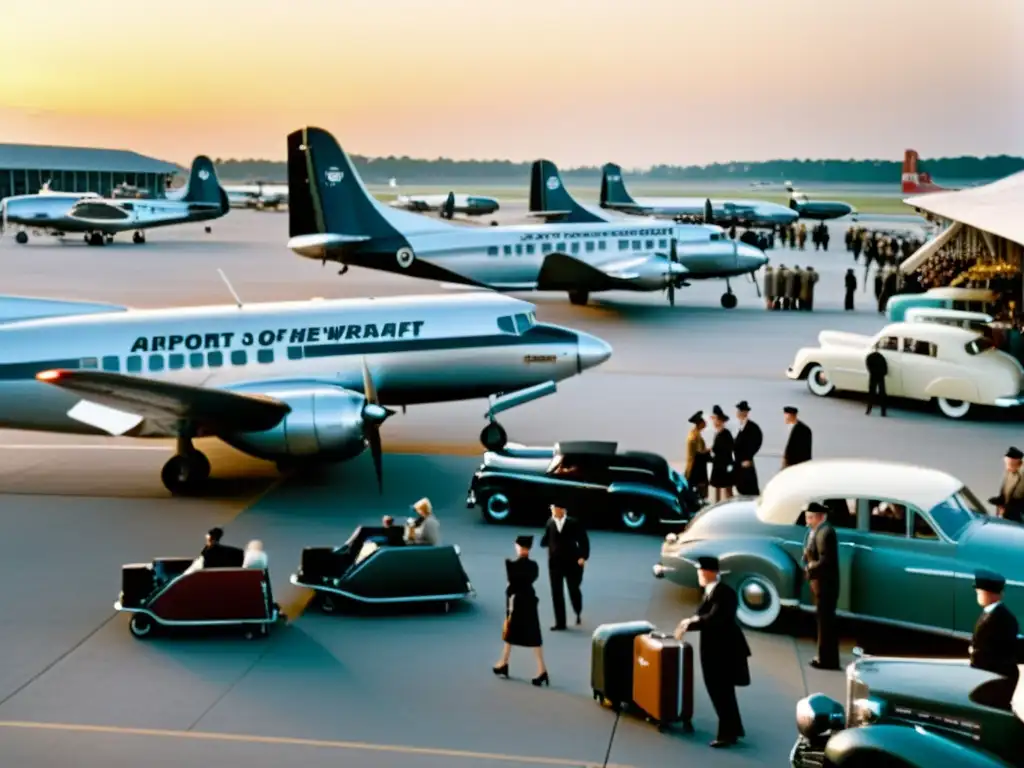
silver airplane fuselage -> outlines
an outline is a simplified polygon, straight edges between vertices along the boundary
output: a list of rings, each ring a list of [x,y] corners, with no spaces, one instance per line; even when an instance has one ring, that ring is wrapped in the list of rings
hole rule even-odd
[[[603,362],[612,352],[608,345],[591,335],[534,321],[533,305],[506,296],[476,293],[453,296],[314,301],[147,310],[41,301],[37,312],[31,300],[0,297],[0,309],[8,302],[22,302],[8,314],[35,319],[8,319],[0,325],[0,428],[87,434],[108,434],[67,414],[83,397],[34,379],[46,370],[96,370],[185,385],[275,397],[275,392],[306,385],[336,387],[361,393],[365,360],[383,405],[404,405],[482,398],[568,378]],[[176,431],[147,419],[133,437],[172,437]],[[44,312],[65,314],[40,318]]]
[[[767,201],[747,199],[735,199],[723,200],[714,198],[710,200],[715,221],[760,226],[792,225],[798,218],[797,213],[785,206]],[[699,217],[704,216],[707,198],[672,197],[670,198],[635,198],[635,206],[606,203],[606,208],[627,212],[634,211],[643,215],[663,217],[688,216]]]
[[[224,214],[218,204],[155,199],[105,199],[97,197],[71,197],[51,193],[10,197],[0,201],[0,213],[7,225],[12,224],[54,232],[71,233],[86,233],[97,232],[108,235],[188,222],[196,222],[218,218]]]

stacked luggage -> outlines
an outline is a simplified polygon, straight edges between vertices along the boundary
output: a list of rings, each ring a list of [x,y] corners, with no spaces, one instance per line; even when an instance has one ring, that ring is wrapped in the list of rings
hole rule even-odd
[[[609,704],[616,712],[633,711],[657,725],[660,732],[673,723],[681,723],[686,731],[692,731],[693,697],[693,650],[691,645],[659,632],[648,621],[600,625],[594,632],[592,643],[592,687],[595,700]]]

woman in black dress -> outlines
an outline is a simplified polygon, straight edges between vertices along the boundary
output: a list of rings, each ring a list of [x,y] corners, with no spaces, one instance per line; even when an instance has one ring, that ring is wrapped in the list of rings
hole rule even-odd
[[[711,418],[715,434],[711,449],[712,459],[712,466],[709,484],[714,490],[714,501],[717,502],[731,497],[734,483],[733,467],[734,463],[734,437],[725,424],[729,418],[718,405],[714,405]]]
[[[503,652],[498,664],[493,669],[494,675],[509,678],[509,662],[512,646],[532,648],[537,662],[538,676],[530,680],[534,686],[549,685],[549,678],[543,658],[541,633],[538,609],[538,600],[533,585],[539,575],[539,566],[528,557],[534,540],[532,536],[518,536],[515,542],[517,558],[505,560],[508,583],[506,591],[506,616],[502,637],[504,644]]]

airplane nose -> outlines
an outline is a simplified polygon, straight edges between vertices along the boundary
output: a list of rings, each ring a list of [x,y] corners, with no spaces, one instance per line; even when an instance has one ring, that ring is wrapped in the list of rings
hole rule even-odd
[[[583,371],[597,366],[609,359],[612,353],[612,348],[609,344],[597,337],[583,332],[577,332],[577,344],[578,372],[582,373]]]
[[[763,251],[745,243],[737,245],[737,259],[740,264],[748,267],[752,271],[760,268],[769,262],[769,257],[765,255]]]

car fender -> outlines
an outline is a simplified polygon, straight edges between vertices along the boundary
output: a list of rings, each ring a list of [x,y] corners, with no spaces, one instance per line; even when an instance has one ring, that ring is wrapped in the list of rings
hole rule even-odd
[[[811,367],[819,363],[817,358],[821,357],[822,350],[819,348],[803,347],[797,351],[792,364],[786,372],[787,377],[796,380],[802,380],[806,378]]]
[[[675,495],[668,492],[663,489],[639,483],[627,482],[615,482],[608,486],[607,491],[610,496],[616,499],[638,501],[647,505],[657,503],[676,512],[681,512],[679,500]]]
[[[798,597],[798,566],[786,552],[772,542],[756,539],[698,540],[685,543],[667,555],[663,554],[661,561],[671,581],[684,587],[696,588],[697,584],[695,559],[700,556],[713,556],[719,558],[725,581],[731,582],[730,575],[735,578],[743,574],[757,573],[771,579],[778,589],[781,597],[786,600],[792,600]]]
[[[976,749],[972,749],[919,727],[895,725],[873,725],[841,731],[829,739],[825,751],[825,765],[841,768],[845,766],[865,766],[883,756],[903,760],[908,768],[932,768],[936,766],[956,766],[960,768],[1008,768],[1009,764]]]
[[[799,597],[800,582],[798,565],[789,554],[773,542],[761,540],[750,540],[737,549],[736,542],[730,542],[730,546],[718,555],[723,572],[727,572],[724,577],[727,582],[732,581],[729,576],[737,577],[744,574],[760,574],[770,579],[778,589],[780,597],[784,600],[791,601]]]
[[[958,377],[941,377],[932,381],[926,388],[926,394],[928,398],[943,398],[968,402],[977,402],[978,396],[978,388],[976,383],[970,379]]]

